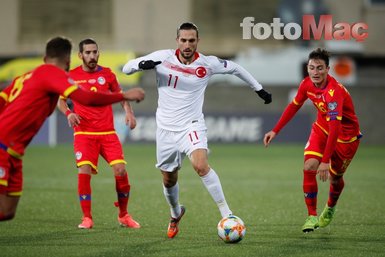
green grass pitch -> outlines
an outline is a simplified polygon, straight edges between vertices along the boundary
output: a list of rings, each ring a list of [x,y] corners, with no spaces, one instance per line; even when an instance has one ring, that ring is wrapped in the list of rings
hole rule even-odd
[[[361,146],[345,177],[345,189],[340,199],[335,218],[329,227],[304,235],[301,230],[306,214],[302,190],[302,176],[303,146],[272,144],[267,150],[261,145],[211,145],[210,164],[219,174],[227,200],[234,213],[243,219],[247,227],[247,234],[242,242],[232,245],[223,243],[217,236],[216,227],[220,217],[216,206],[186,158],[180,174],[180,201],[188,209],[180,225],[180,231],[177,237],[171,240],[165,237],[169,216],[169,208],[162,194],[161,175],[155,167],[155,146],[151,144],[124,145],[131,185],[130,212],[143,226],[137,230],[121,228],[117,222],[117,210],[113,204],[116,199],[112,172],[103,159],[99,161],[100,173],[92,178],[94,227],[91,231],[77,229],[81,216],[77,193],[77,175],[71,145],[52,148],[31,145],[24,159],[24,190],[15,220],[0,223],[0,257],[48,256],[52,257],[103,256],[187,257],[216,256],[311,256],[366,257],[385,256],[385,172],[385,146]],[[319,193],[318,212],[322,210],[327,199],[328,183],[319,182]]]

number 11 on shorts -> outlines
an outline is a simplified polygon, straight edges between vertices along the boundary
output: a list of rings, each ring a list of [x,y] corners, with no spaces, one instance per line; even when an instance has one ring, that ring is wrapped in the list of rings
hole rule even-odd
[[[199,139],[198,134],[196,131],[191,131],[193,132],[189,133],[189,138],[192,144],[194,145],[198,143],[199,143]]]

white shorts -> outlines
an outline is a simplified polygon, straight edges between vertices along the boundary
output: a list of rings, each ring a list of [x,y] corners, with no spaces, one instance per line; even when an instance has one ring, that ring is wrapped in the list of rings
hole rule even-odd
[[[175,170],[180,168],[183,160],[186,155],[189,157],[194,150],[199,149],[208,149],[207,138],[207,129],[199,129],[195,127],[191,127],[191,128],[183,131],[177,132],[157,128],[156,139],[156,145],[157,163],[155,166],[161,170],[171,172]]]

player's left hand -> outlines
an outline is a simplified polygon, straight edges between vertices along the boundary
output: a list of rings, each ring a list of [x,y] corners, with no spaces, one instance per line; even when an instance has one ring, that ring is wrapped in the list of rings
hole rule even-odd
[[[329,165],[331,164],[327,163],[321,162],[317,170],[317,172],[319,175],[320,180],[324,182],[327,181],[329,174]]]
[[[145,60],[141,61],[138,65],[139,69],[143,70],[147,70],[154,69],[157,64],[158,66],[161,62],[161,61]]]
[[[261,99],[262,98],[265,101],[264,104],[268,104],[272,102],[272,94],[271,94],[263,89],[262,89],[258,91],[255,91]]]
[[[125,119],[126,125],[127,125],[131,128],[129,129],[134,129],[136,126],[136,119],[133,113],[126,113],[126,115]]]
[[[79,125],[80,123],[81,118],[78,114],[74,113],[70,113],[67,117],[69,127],[73,127]]]
[[[270,143],[276,135],[277,134],[273,131],[270,131],[266,133],[263,140],[265,147],[268,147]]]

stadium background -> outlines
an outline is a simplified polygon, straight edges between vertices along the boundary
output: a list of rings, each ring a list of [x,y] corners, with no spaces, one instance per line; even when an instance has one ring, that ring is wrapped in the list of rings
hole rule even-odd
[[[305,74],[304,66],[308,52],[315,47],[325,47],[334,54],[331,65],[331,71],[349,90],[353,97],[364,135],[363,144],[385,144],[383,129],[385,122],[383,111],[385,94],[385,32],[385,0],[343,0],[337,1],[275,0],[266,2],[247,0],[234,1],[228,0],[194,0],[179,1],[175,0],[159,1],[152,0],[138,1],[112,0],[95,1],[87,0],[0,0],[0,36],[0,87],[4,87],[13,77],[30,69],[42,62],[41,56],[46,40],[52,36],[63,35],[72,39],[77,50],[76,43],[86,37],[92,37],[99,43],[101,54],[100,64],[111,67],[117,74],[123,87],[143,86],[147,93],[146,101],[133,105],[138,118],[138,127],[132,132],[127,130],[122,123],[122,111],[116,106],[116,126],[122,141],[154,142],[154,116],[157,96],[153,71],[127,77],[119,71],[128,59],[160,49],[174,48],[176,27],[183,21],[192,21],[199,26],[201,40],[198,51],[234,60],[250,71],[273,95],[274,102],[266,107],[249,88],[243,85],[241,80],[228,76],[214,77],[207,90],[204,109],[209,127],[210,142],[261,142],[264,133],[273,126],[285,106],[291,99],[299,83]],[[369,36],[364,42],[327,40],[276,40],[271,37],[265,40],[243,39],[240,24],[244,17],[254,17],[256,22],[271,23],[274,17],[280,17],[283,23],[295,22],[301,24],[302,14],[329,14],[333,15],[333,23],[342,22],[354,23],[359,22],[367,23]],[[55,112],[34,140],[34,144],[48,144],[67,143],[73,140],[64,116]],[[307,105],[276,140],[280,142],[304,143],[315,113],[312,106]],[[81,63],[74,54],[73,66]]]

